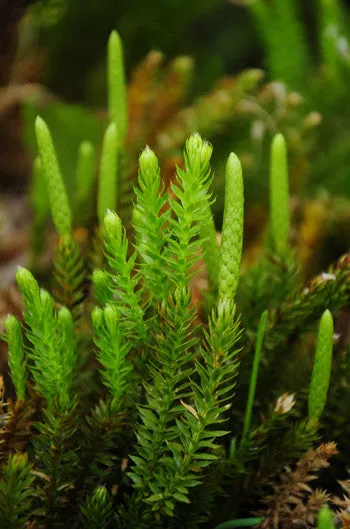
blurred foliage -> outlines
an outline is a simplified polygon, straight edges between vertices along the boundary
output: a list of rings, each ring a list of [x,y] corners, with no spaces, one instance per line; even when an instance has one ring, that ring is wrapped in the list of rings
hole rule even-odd
[[[334,0],[270,0],[208,0],[198,3],[173,0],[162,3],[156,2],[91,0],[87,3],[68,0],[40,0],[30,7],[20,27],[20,46],[11,72],[14,82],[38,81],[50,89],[43,98],[39,90],[36,107],[48,122],[52,131],[70,196],[74,194],[78,147],[83,140],[90,140],[99,154],[107,113],[98,109],[105,107],[106,74],[105,45],[111,28],[117,27],[123,39],[127,74],[130,124],[122,166],[122,178],[129,198],[136,175],[135,157],[146,144],[157,150],[165,179],[169,184],[180,155],[180,147],[189,133],[196,129],[214,144],[216,173],[214,181],[214,196],[222,196],[225,153],[233,148],[240,157],[244,170],[246,197],[245,245],[248,250],[246,260],[256,259],[262,241],[267,218],[268,146],[273,135],[282,131],[288,144],[291,194],[300,198],[291,202],[294,221],[293,240],[301,239],[300,260],[307,276],[321,269],[321,264],[309,266],[308,248],[315,244],[323,267],[337,257],[347,244],[343,229],[339,230],[350,189],[348,174],[350,142],[347,132],[350,124],[346,88],[349,82],[348,9],[345,2]],[[11,153],[1,155],[1,171],[13,177],[28,171],[28,161],[24,162],[23,150],[17,154],[11,143]],[[10,114],[6,106],[6,94],[0,93],[0,132],[8,130]],[[25,101],[26,130],[32,130],[34,110],[31,96],[18,98]],[[221,223],[223,203],[218,198],[214,213],[217,226]],[[18,118],[14,117],[15,133],[4,135],[7,142],[18,139]],[[120,203],[123,220],[130,218],[130,208]],[[332,221],[323,222],[321,217],[331,210]],[[336,197],[327,203],[324,188]],[[267,71],[263,80],[263,71],[253,67],[262,65]]]
[[[56,93],[69,100],[84,101],[95,106],[103,104],[105,89],[105,70],[104,51],[108,34],[116,26],[124,41],[127,69],[130,73],[150,49],[159,49],[171,60],[179,54],[189,55],[194,59],[195,71],[184,102],[188,103],[191,96],[206,93],[220,76],[237,72],[243,67],[263,65],[267,70],[269,80],[282,82],[289,90],[297,90],[304,99],[303,108],[307,111],[314,110],[322,113],[322,121],[317,140],[317,153],[304,146],[306,158],[303,168],[297,167],[299,185],[292,190],[311,192],[323,185],[333,193],[349,195],[350,191],[347,175],[350,139],[343,132],[349,128],[350,115],[346,111],[350,61],[348,46],[348,10],[345,2],[318,0],[303,2],[299,0],[230,0],[207,0],[195,3],[173,0],[161,3],[154,1],[107,1],[93,0],[87,3],[65,0],[42,0],[32,8],[22,29],[24,42],[32,41],[45,56],[40,79]],[[228,128],[220,139],[221,153],[216,144],[216,156],[220,159],[227,146],[243,142],[246,138],[246,127],[235,124],[235,130]],[[258,182],[266,173],[266,147],[258,148],[256,158],[262,160],[262,165],[256,162],[251,178]],[[304,139],[297,136],[293,122],[282,130],[289,144]],[[312,166],[310,171],[303,171],[305,164]],[[258,185],[256,193],[260,196],[262,190]],[[278,122],[274,129],[281,130]],[[245,149],[251,152],[250,143]]]
[[[126,51],[126,60],[129,71],[139,62],[150,49],[158,49],[171,58],[179,54],[189,54],[196,59],[197,71],[194,91],[199,93],[206,89],[221,75],[228,71],[236,70],[250,63],[251,59],[256,53],[252,47],[253,27],[245,10],[229,4],[226,0],[204,0],[200,2],[188,2],[184,0],[167,0],[167,2],[134,0],[130,1],[124,0],[91,0],[87,2],[63,0],[41,0],[33,10],[31,22],[37,31],[38,42],[48,53],[48,57],[45,79],[48,86],[67,98],[76,100],[87,97],[91,101],[91,83],[94,100],[103,101],[103,86],[96,87],[105,78],[98,73],[103,62],[105,45],[110,31],[116,27],[121,35]],[[235,46],[232,46],[232,34],[235,34]]]
[[[193,104],[185,105],[193,73],[193,62],[189,57],[181,56],[166,64],[163,54],[151,51],[132,73],[128,89],[128,102],[129,124],[121,168],[120,183],[123,199],[119,211],[125,222],[130,221],[132,188],[136,177],[135,158],[145,144],[158,151],[165,183],[169,184],[173,177],[176,164],[181,163],[181,146],[192,130],[196,130],[208,137],[217,149],[215,160],[217,171],[214,181],[214,194],[219,196],[215,209],[216,223],[220,224],[223,204],[219,197],[223,195],[224,153],[234,145],[244,167],[247,209],[246,239],[248,243],[261,233],[266,217],[262,199],[267,199],[268,183],[268,159],[264,152],[273,134],[281,130],[285,134],[289,144],[291,177],[291,188],[294,193],[299,191],[307,174],[309,153],[314,143],[314,130],[319,124],[320,116],[314,112],[309,112],[300,94],[289,90],[281,83],[263,83],[263,71],[254,69],[246,70],[234,77],[222,77],[208,93],[194,99]],[[50,125],[70,197],[74,193],[78,146],[82,141],[90,140],[99,151],[103,128],[107,121],[107,113],[93,113],[84,108],[53,100],[41,105],[39,100],[37,106],[32,102],[26,103],[24,115],[27,143],[35,150],[31,132],[36,112],[40,111]]]
[[[258,0],[249,4],[248,8],[259,32],[265,55],[264,62],[271,77],[285,82],[301,92],[310,105],[322,114],[322,121],[317,139],[317,150],[311,158],[311,168],[305,189],[309,193],[320,187],[325,187],[334,194],[350,196],[350,182],[348,169],[350,161],[350,138],[347,132],[350,125],[350,114],[348,110],[348,102],[347,87],[350,81],[349,14],[344,2],[337,0],[315,0],[307,3],[315,21],[312,47],[309,40],[310,28],[307,19],[303,21],[303,4],[295,0],[274,0],[270,2]]]

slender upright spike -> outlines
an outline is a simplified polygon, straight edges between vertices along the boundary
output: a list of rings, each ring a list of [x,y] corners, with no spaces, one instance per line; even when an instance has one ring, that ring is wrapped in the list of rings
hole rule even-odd
[[[249,391],[245,415],[243,431],[242,436],[242,441],[246,436],[250,427],[253,407],[256,387],[258,375],[264,335],[265,328],[268,312],[264,311],[261,316],[259,325],[258,329],[257,338],[253,362],[253,367],[249,387]]]
[[[49,199],[52,217],[58,234],[63,235],[71,231],[72,220],[72,216],[67,194],[59,166],[55,150],[50,132],[48,127],[44,120],[38,116],[35,123],[35,128],[42,170],[45,180],[48,192]]]
[[[243,185],[242,170],[240,162],[237,156],[232,152],[228,159],[226,167],[225,202],[222,233],[221,252],[221,262],[219,272],[219,299],[226,297],[234,299],[238,285],[241,259],[242,252],[244,204]]]
[[[101,226],[103,223],[104,217],[108,209],[115,210],[117,203],[117,127],[113,121],[107,128],[104,136],[100,166],[98,197],[98,217]]]
[[[289,208],[289,194],[288,175],[287,152],[287,148],[285,140],[282,134],[277,134],[273,139],[271,147],[270,174],[270,199],[271,221],[272,233],[274,249],[279,256],[283,258],[288,254],[289,248],[290,217]]]
[[[127,110],[126,91],[125,80],[122,42],[118,32],[114,30],[109,37],[108,48],[108,87],[109,109],[109,118],[111,122],[115,122],[118,127],[118,143],[123,144],[127,130]]]
[[[322,414],[326,403],[332,367],[333,341],[333,336],[334,328],[332,315],[330,311],[326,310],[323,314],[320,322],[317,340],[316,350],[308,400],[309,416],[311,419],[318,420]]]
[[[89,209],[89,200],[94,181],[95,157],[95,149],[92,143],[88,141],[83,141],[79,148],[76,172],[76,199],[79,216],[87,217],[89,212],[86,212],[86,209]]]

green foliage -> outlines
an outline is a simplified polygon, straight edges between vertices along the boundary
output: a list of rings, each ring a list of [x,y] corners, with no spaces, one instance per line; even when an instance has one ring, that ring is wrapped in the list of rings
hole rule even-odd
[[[90,497],[87,498],[85,505],[81,506],[81,509],[84,516],[84,528],[89,529],[95,529],[96,527],[104,529],[107,525],[112,516],[112,504],[105,487],[99,486]]]
[[[193,266],[198,259],[201,241],[198,237],[200,233],[200,226],[207,214],[208,201],[210,194],[211,177],[209,164],[212,152],[212,148],[208,143],[203,141],[199,134],[193,134],[187,141],[184,155],[185,161],[185,171],[178,168],[176,183],[171,185],[172,195],[168,196],[170,208],[175,212],[176,217],[169,220],[174,237],[169,237],[166,255],[169,268],[169,278],[177,285],[180,290],[186,286]]]
[[[10,371],[18,399],[0,396],[0,508],[4,508],[8,527],[86,528],[125,529],[130,527],[163,529],[249,526],[254,523],[249,514],[266,505],[266,528],[273,518],[268,493],[287,481],[286,473],[297,474],[304,463],[309,470],[299,476],[298,495],[289,494],[279,510],[288,509],[290,497],[300,499],[300,510],[305,505],[301,490],[317,499],[308,471],[326,467],[336,447],[315,448],[326,427],[319,420],[334,401],[335,391],[326,404],[331,362],[333,326],[331,314],[347,306],[350,299],[350,260],[347,254],[327,271],[302,287],[290,249],[286,145],[281,134],[273,139],[271,163],[271,221],[275,255],[266,250],[255,268],[241,270],[243,235],[243,179],[241,163],[233,152],[228,156],[222,238],[219,246],[212,214],[212,146],[196,132],[189,137],[175,173],[166,183],[156,154],[147,146],[140,155],[132,223],[122,223],[123,211],[113,211],[125,198],[117,194],[137,180],[119,180],[127,164],[128,140],[122,145],[127,125],[121,45],[117,34],[112,34],[109,45],[110,121],[103,139],[98,186],[97,217],[99,222],[91,244],[89,229],[73,231],[89,198],[93,176],[93,150],[90,144],[82,144],[78,157],[76,196],[72,213],[49,130],[43,119],[37,117],[36,128],[42,173],[46,183],[53,220],[59,236],[53,264],[54,286],[53,295],[41,289],[30,271],[19,267],[17,281],[23,300],[24,338],[18,321],[9,315],[6,324]],[[194,116],[204,129],[222,122],[223,107],[208,115],[216,96],[198,104]],[[177,136],[176,118],[164,136],[176,146],[190,122],[187,117]],[[242,74],[231,94],[235,101],[257,77]],[[312,375],[312,358],[315,324],[323,312]],[[292,14],[292,2],[282,0],[279,13],[287,19]],[[91,273],[93,289],[88,286],[85,260],[100,266]],[[202,294],[201,269],[205,264],[210,287]],[[81,247],[76,240],[83,231],[86,239]],[[318,464],[306,463],[320,452]],[[295,81],[301,72],[296,69],[290,74]],[[159,109],[167,108],[169,101],[163,99]],[[288,39],[298,41],[291,28]],[[161,111],[152,125],[162,122]]]
[[[337,40],[339,39],[342,28],[342,12],[340,4],[337,0],[321,0],[319,3],[319,35],[324,65],[328,76],[332,82],[339,82],[339,77],[337,80],[341,58],[337,48]]]
[[[21,529],[30,520],[31,516],[32,501],[31,496],[31,488],[34,478],[32,471],[32,466],[26,454],[11,454],[8,459],[7,463],[4,464],[1,469],[0,492],[0,507],[1,527],[12,529]]]
[[[122,339],[123,333],[123,329],[120,320],[120,315],[116,306],[109,304],[103,309],[95,308],[92,316],[93,326],[96,337],[96,344],[100,351],[98,358],[103,367],[102,375],[105,382],[110,391],[112,397],[119,401],[127,389],[131,379],[130,374],[133,368],[132,364],[126,358],[131,348],[131,344],[127,342],[123,343]]]
[[[160,316],[162,320],[161,333],[157,340],[157,357],[152,363],[150,369],[151,379],[145,387],[146,393],[146,405],[140,408],[140,416],[143,423],[137,431],[138,444],[137,448],[137,456],[131,456],[134,463],[130,477],[134,480],[136,489],[140,489],[144,499],[151,505],[153,510],[157,511],[161,509],[166,513],[171,515],[174,508],[174,494],[180,494],[183,499],[183,494],[187,494],[188,488],[187,482],[179,485],[180,489],[174,485],[174,490],[168,491],[169,473],[175,475],[177,458],[175,453],[170,457],[172,450],[176,450],[176,442],[179,438],[180,427],[177,432],[174,426],[174,421],[182,407],[180,403],[189,390],[190,376],[193,371],[190,364],[194,357],[193,348],[198,341],[191,333],[191,327],[193,323],[194,312],[190,305],[190,297],[188,291],[176,289],[168,302],[164,302]]]
[[[304,287],[303,287],[281,305],[279,309],[272,309],[270,323],[271,328],[265,345],[270,352],[271,358],[273,358],[273,352],[295,332],[299,328],[306,327],[316,321],[327,308],[330,310],[338,310],[343,304],[348,295],[349,289],[349,261],[347,256],[343,256],[336,264],[331,266],[326,273],[322,273],[314,278]]]
[[[57,312],[51,297],[48,292],[39,289],[38,284],[29,271],[20,268],[17,273],[17,281],[24,300],[24,318],[27,326],[26,335],[32,346],[29,355],[28,367],[34,379],[37,389],[50,406],[57,399],[60,407],[64,409],[68,406],[72,396],[71,392],[73,381],[73,374],[77,360],[77,354],[74,337],[72,316],[68,309],[63,307]]]
[[[313,149],[309,152],[310,168],[303,187],[307,194],[321,186],[335,193],[350,195],[345,169],[348,165],[349,140],[344,131],[348,130],[350,117],[345,104],[347,93],[345,88],[349,82],[350,67],[348,21],[349,15],[346,4],[338,0],[317,0],[313,2],[308,16],[302,21],[302,12],[305,4],[296,0],[257,0],[247,5],[258,30],[265,53],[265,62],[270,79],[285,82],[287,86],[302,93],[307,105],[317,109],[322,118],[317,135],[317,149]],[[286,137],[292,143],[293,130],[289,128]],[[315,36],[310,38],[311,30]]]
[[[0,433],[3,456],[2,480],[6,483],[8,471],[16,477],[11,452],[26,449],[26,466],[33,474],[15,494],[31,499],[30,522],[60,529],[69,523],[76,527],[179,527],[206,527],[207,523],[224,527],[237,526],[240,516],[247,516],[247,502],[258,502],[286,465],[293,465],[317,442],[320,415],[323,411],[328,385],[332,330],[329,311],[322,317],[309,396],[311,421],[304,406],[309,384],[310,367],[297,389],[300,402],[296,407],[294,397],[282,395],[271,408],[283,382],[270,375],[280,357],[287,363],[297,351],[295,334],[302,343],[304,330],[317,319],[325,304],[335,311],[349,301],[349,259],[345,256],[324,279],[316,278],[306,290],[293,291],[295,283],[285,281],[279,260],[273,270],[281,282],[270,282],[271,270],[265,269],[266,257],[260,265],[271,296],[256,333],[255,312],[239,313],[241,290],[248,288],[244,272],[242,285],[238,284],[242,244],[243,192],[242,173],[238,159],[231,153],[227,166],[227,188],[222,243],[216,269],[210,300],[204,299],[202,308],[194,299],[192,289],[200,263],[213,246],[214,229],[207,230],[211,201],[211,147],[196,133],[188,139],[184,155],[184,169],[177,169],[177,179],[166,192],[163,187],[157,157],[148,147],[141,153],[133,221],[134,244],[116,212],[108,210],[103,219],[104,268],[92,271],[93,299],[88,288],[84,305],[91,310],[91,323],[84,317],[75,326],[84,276],[80,255],[71,233],[61,235],[54,260],[56,283],[54,292],[58,305],[47,291],[41,289],[30,272],[20,267],[16,277],[24,302],[24,340],[17,320],[10,315],[6,323],[10,370],[18,400],[3,416]],[[81,330],[85,325],[93,340],[81,340]],[[24,424],[25,443],[18,438],[18,428]],[[259,296],[258,289],[249,292],[252,300]],[[253,370],[248,363],[255,348]],[[22,407],[35,410],[35,423],[31,414]],[[234,495],[234,501],[226,503],[227,494]],[[248,372],[249,398],[245,377]],[[214,276],[214,266],[208,270]]]
[[[36,429],[32,443],[33,455],[37,460],[36,468],[40,479],[37,489],[37,518],[54,527],[62,524],[62,513],[66,496],[72,484],[72,469],[77,469],[79,461],[74,438],[77,433],[76,413],[75,405],[69,404],[62,411],[53,406],[49,409],[42,409],[41,420],[35,424]]]
[[[113,294],[111,289],[111,285],[108,273],[102,270],[97,269],[93,271],[92,278],[94,296],[96,300],[99,304],[103,306],[112,301],[113,297]]]
[[[245,519],[240,519],[228,521],[218,525],[215,529],[231,529],[239,527],[249,527],[257,525],[260,523],[265,519],[262,518],[249,518]]]
[[[110,274],[113,291],[115,292],[117,305],[125,318],[125,323],[129,332],[142,342],[146,340],[146,324],[144,320],[144,310],[141,300],[142,290],[137,288],[139,283],[139,275],[133,273],[136,257],[136,252],[128,258],[128,251],[129,245],[126,233],[117,214],[109,210],[104,219],[105,243],[105,251],[108,263],[111,271]]]
[[[251,3],[249,7],[258,28],[263,38],[266,49],[266,61],[269,72],[270,71],[272,79],[280,80],[295,88],[299,88],[305,77],[307,70],[311,61],[307,47],[307,42],[300,23],[298,10],[300,6],[293,0],[273,0],[271,3],[264,0],[258,0]],[[283,47],[279,46],[282,41],[284,43]]]
[[[163,211],[167,201],[167,195],[162,192],[161,186],[160,171],[157,159],[153,151],[147,147],[140,156],[139,161],[139,167],[138,188],[135,189],[137,199],[135,205],[133,221],[136,235],[136,245],[137,251],[141,259],[142,274],[147,280],[147,287],[150,292],[152,298],[159,301],[163,300],[169,287],[169,282],[165,267],[165,259],[164,250],[166,242],[166,235],[165,224],[169,219],[168,211]]]
[[[8,345],[8,354],[9,356],[8,361],[12,382],[13,382],[18,400],[25,400],[26,375],[26,362],[24,359],[24,350],[21,326],[17,319],[13,315],[8,315],[5,322]]]
[[[75,320],[82,316],[82,304],[85,297],[86,283],[86,270],[81,250],[71,234],[67,234],[59,237],[55,253],[53,264],[53,294],[56,301],[70,310]]]

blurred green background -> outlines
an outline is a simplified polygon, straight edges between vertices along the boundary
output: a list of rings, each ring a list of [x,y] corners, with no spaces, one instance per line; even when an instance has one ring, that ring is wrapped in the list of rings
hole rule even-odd
[[[178,162],[186,135],[197,129],[214,145],[215,194],[218,198],[215,207],[217,226],[221,224],[223,175],[227,154],[233,150],[239,155],[244,168],[246,207],[246,244],[258,240],[267,223],[269,145],[276,131],[284,134],[288,144],[294,230],[292,234],[306,267],[312,250],[320,249],[320,267],[349,247],[350,237],[346,228],[350,213],[350,108],[347,88],[350,84],[349,19],[349,3],[339,0],[170,0],[1,0],[0,8],[2,59],[0,63],[0,140],[2,147],[0,158],[1,189],[22,189],[30,179],[32,157],[36,149],[32,131],[35,114],[39,111],[50,125],[68,188],[73,194],[77,153],[80,142],[88,138],[99,148],[107,117],[106,46],[110,31],[116,27],[123,39],[127,77],[133,89],[130,109],[137,103],[137,97],[150,100],[132,113],[132,131],[127,153],[128,179],[135,171],[137,155],[147,142],[157,151],[166,174]],[[135,75],[147,62],[146,56],[153,49],[164,54],[163,65],[155,67],[156,73],[148,75],[152,83],[135,82]],[[188,78],[172,79],[171,72],[179,56],[191,57]],[[172,108],[166,107],[164,91],[171,93],[172,83],[181,93]],[[168,114],[160,120],[165,105]],[[143,111],[143,120],[133,118]],[[152,97],[142,92],[146,89],[152,91]]]

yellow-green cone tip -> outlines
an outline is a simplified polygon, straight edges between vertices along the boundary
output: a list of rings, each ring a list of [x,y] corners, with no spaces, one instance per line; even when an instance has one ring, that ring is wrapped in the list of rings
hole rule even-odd
[[[270,209],[272,236],[274,245],[274,250],[280,257],[285,258],[289,251],[290,216],[289,209],[289,187],[288,172],[287,147],[285,139],[280,132],[274,136],[271,146],[270,173]]]
[[[308,403],[309,413],[309,417],[314,420],[319,420],[323,412],[327,399],[332,367],[333,343],[333,338],[334,328],[332,315],[330,311],[326,310],[323,314],[320,321],[318,333],[315,357],[310,386]]]
[[[231,153],[226,164],[225,185],[225,202],[222,232],[221,251],[221,262],[219,272],[219,300],[227,297],[233,300],[237,289],[239,278],[243,239],[244,194],[243,185],[242,167],[238,158],[234,153]]]

